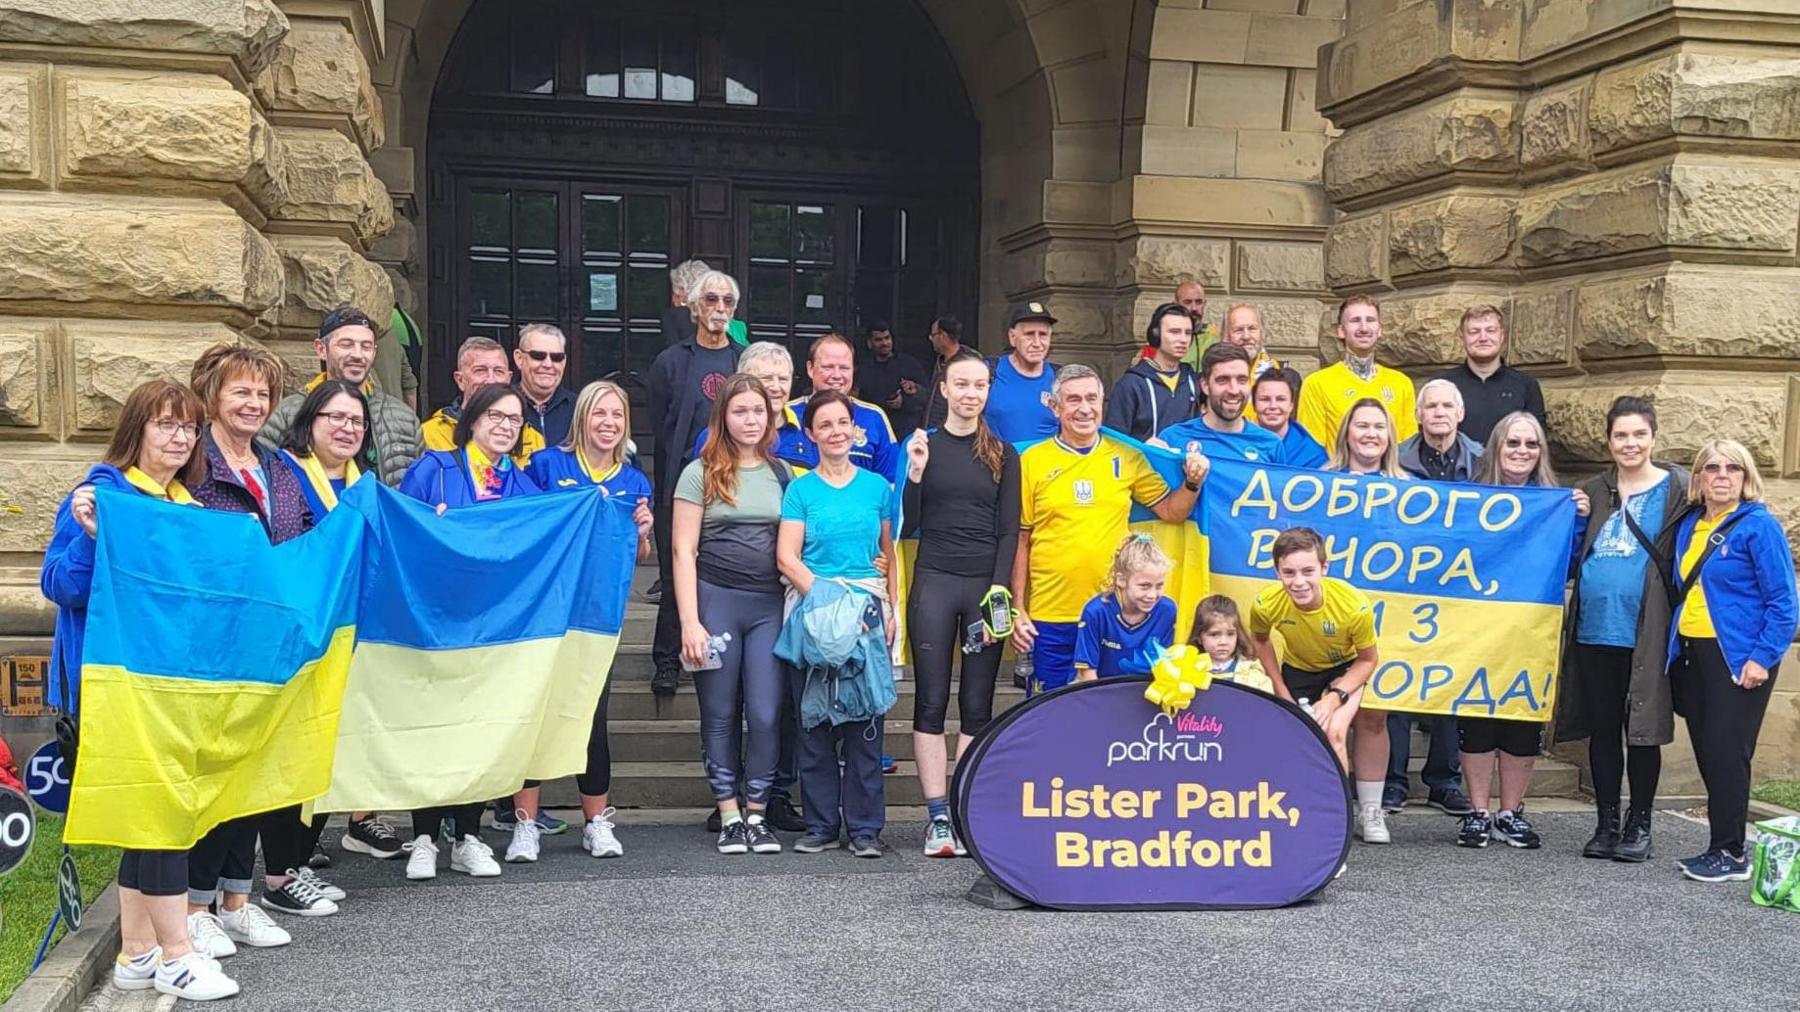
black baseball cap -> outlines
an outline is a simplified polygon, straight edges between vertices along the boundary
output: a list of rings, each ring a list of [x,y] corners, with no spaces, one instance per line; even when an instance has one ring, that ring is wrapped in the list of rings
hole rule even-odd
[[[326,314],[319,325],[318,335],[322,340],[338,329],[347,326],[363,326],[379,334],[380,330],[365,312],[353,305],[339,305]]]
[[[1008,327],[1010,328],[1029,320],[1041,320],[1050,324],[1056,324],[1056,319],[1044,303],[1036,301],[1016,303],[1011,306],[1008,316]]]

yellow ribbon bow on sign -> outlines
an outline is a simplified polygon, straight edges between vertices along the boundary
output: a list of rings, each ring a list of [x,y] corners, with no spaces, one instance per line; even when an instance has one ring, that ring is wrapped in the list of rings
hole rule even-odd
[[[1213,679],[1207,655],[1190,644],[1180,644],[1171,649],[1156,644],[1156,656],[1151,668],[1152,681],[1143,694],[1147,700],[1161,707],[1171,719],[1191,704],[1197,692],[1208,690]]]

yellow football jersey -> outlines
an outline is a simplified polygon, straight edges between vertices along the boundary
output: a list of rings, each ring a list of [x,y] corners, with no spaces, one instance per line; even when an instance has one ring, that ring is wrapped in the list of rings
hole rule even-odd
[[[1339,361],[1304,378],[1294,419],[1329,452],[1342,421],[1356,401],[1363,398],[1375,398],[1385,404],[1393,422],[1393,440],[1397,444],[1417,433],[1416,397],[1411,378],[1398,370],[1379,365],[1371,379],[1364,382]]]
[[[1086,603],[1104,588],[1116,549],[1128,532],[1131,503],[1153,506],[1169,494],[1169,487],[1140,451],[1104,436],[1087,452],[1078,451],[1052,437],[1020,454],[1021,498],[1020,526],[1030,532],[1029,613],[1033,619],[1054,622],[1077,622]]]
[[[1253,635],[1281,634],[1285,647],[1284,664],[1306,671],[1325,671],[1352,661],[1360,649],[1375,646],[1376,637],[1371,603],[1361,591],[1343,580],[1325,577],[1322,586],[1322,602],[1318,608],[1308,611],[1299,608],[1279,583],[1267,587],[1259,594],[1250,611],[1248,626]]]

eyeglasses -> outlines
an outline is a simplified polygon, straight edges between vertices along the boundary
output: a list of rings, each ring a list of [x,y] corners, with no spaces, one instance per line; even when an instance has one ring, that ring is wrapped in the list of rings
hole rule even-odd
[[[738,301],[736,296],[728,294],[710,292],[704,294],[701,298],[703,304],[710,306],[722,306],[726,308],[734,308]]]
[[[344,412],[325,412],[317,416],[327,421],[329,425],[335,428],[348,428],[354,431],[359,431],[365,429],[367,425],[366,419],[361,415]]]
[[[1745,467],[1734,462],[1711,461],[1699,468],[1703,474],[1714,475],[1722,474],[1741,475],[1745,473]]]
[[[178,433],[182,434],[190,441],[197,439],[199,432],[199,427],[196,423],[188,422],[181,422],[171,417],[165,417],[154,420],[152,424],[159,433],[166,439],[172,438]]]
[[[504,413],[494,409],[488,409],[483,416],[492,426],[516,429],[521,427],[524,423],[524,418],[522,414]]]
[[[1539,441],[1535,439],[1524,439],[1509,437],[1504,440],[1504,448],[1511,449],[1527,448],[1535,450],[1540,449],[1541,445]]]
[[[535,362],[543,362],[547,360],[556,364],[563,364],[567,357],[567,352],[552,352],[540,350],[527,350],[526,355]]]

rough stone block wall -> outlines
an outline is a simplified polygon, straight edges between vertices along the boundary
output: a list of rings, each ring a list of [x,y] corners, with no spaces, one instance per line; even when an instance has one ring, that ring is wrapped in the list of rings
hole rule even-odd
[[[219,340],[265,342],[292,366],[295,386],[317,369],[310,342],[323,311],[349,299],[384,319],[394,297],[386,274],[367,258],[370,246],[393,226],[393,202],[368,165],[385,129],[369,68],[381,54],[379,0],[303,0],[291,19],[275,0],[188,0],[168,5],[117,0],[15,0],[0,6],[0,638],[47,637],[53,614],[37,590],[37,568],[58,504],[101,451],[125,395],[144,378],[162,374],[185,381],[197,353]]]
[[[1344,37],[1320,52],[1318,107],[1344,131],[1323,155],[1324,190],[1341,215],[1325,237],[1324,277],[1333,292],[1370,291],[1383,301],[1386,358],[1418,374],[1430,373],[1460,357],[1454,328],[1463,308],[1476,301],[1496,303],[1509,313],[1512,361],[1542,377],[1558,464],[1567,471],[1592,471],[1605,465],[1604,411],[1618,394],[1649,394],[1659,406],[1661,456],[1688,465],[1704,440],[1725,435],[1749,446],[1768,482],[1771,503],[1800,541],[1800,99],[1800,7],[1783,0],[1750,0],[1724,5],[1703,0],[1350,0]],[[1800,773],[1800,683],[1777,685],[1758,756],[1759,771],[1770,776]],[[1680,758],[1669,766],[1676,789],[1697,787],[1691,764]],[[1335,355],[1335,342],[1321,331],[1320,354]]]

